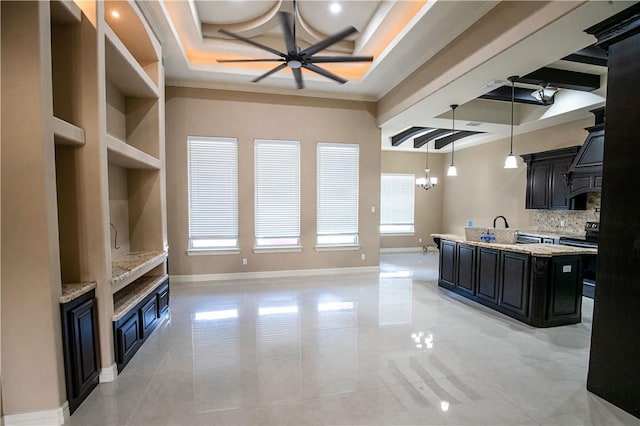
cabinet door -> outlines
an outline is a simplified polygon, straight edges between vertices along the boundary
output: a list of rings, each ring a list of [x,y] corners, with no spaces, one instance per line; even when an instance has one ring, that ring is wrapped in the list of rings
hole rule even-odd
[[[142,329],[142,336],[146,336],[144,338],[152,331],[155,325],[157,318],[157,312],[156,297],[152,297],[140,310]]]
[[[160,288],[156,294],[157,298],[157,317],[160,318],[168,310],[169,306],[169,286],[167,285]]]
[[[524,318],[528,317],[529,311],[530,270],[530,256],[528,255],[502,251],[501,255],[499,299],[499,306],[507,310],[516,315]]]
[[[475,246],[471,246],[466,244],[457,243],[457,273],[456,286],[460,289],[471,294],[473,294],[475,290],[475,270],[476,250]]]
[[[446,287],[455,287],[455,265],[456,243],[442,239],[440,247],[440,270],[439,285]]]
[[[134,315],[124,323],[118,327],[116,331],[117,360],[119,372],[135,353],[142,342],[137,312],[136,315]]]
[[[566,181],[565,176],[571,164],[570,160],[554,161],[550,167],[550,191],[549,208],[551,209],[564,210],[569,209],[570,205],[569,192],[570,194],[570,188]]]
[[[98,366],[97,323],[95,304],[95,299],[91,299],[68,311],[68,324],[71,328],[70,332],[71,342],[71,354],[72,398],[78,398],[81,400],[74,404],[74,409],[97,384],[99,375]]]
[[[478,247],[478,266],[476,296],[493,304],[498,304],[498,290],[500,258],[500,251],[495,249],[491,249],[483,247]]]
[[[549,205],[549,185],[550,163],[545,162],[543,163],[533,163],[529,166],[528,171],[526,202],[526,208],[531,209],[548,209]]]

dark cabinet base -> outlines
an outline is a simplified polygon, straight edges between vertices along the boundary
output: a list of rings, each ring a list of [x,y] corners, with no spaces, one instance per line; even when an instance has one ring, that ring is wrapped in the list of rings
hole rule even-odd
[[[84,400],[99,383],[99,370],[97,321],[95,299],[95,290],[91,291],[67,303],[61,305],[61,313],[66,389],[70,412],[73,413]]]
[[[548,327],[581,323],[582,281],[581,255],[567,255],[552,257],[535,257],[525,254],[482,247],[476,247],[457,242],[442,240],[440,255],[440,274],[438,285],[506,315],[535,327]],[[469,267],[474,267],[474,279],[469,278]],[[457,281],[462,276],[462,282]],[[458,271],[465,271],[461,275]]]
[[[117,369],[119,373],[125,367],[142,345],[155,329],[163,317],[167,315],[169,311],[169,284],[168,279],[158,286],[155,291],[150,294],[124,317],[119,320],[114,322],[114,339]]]

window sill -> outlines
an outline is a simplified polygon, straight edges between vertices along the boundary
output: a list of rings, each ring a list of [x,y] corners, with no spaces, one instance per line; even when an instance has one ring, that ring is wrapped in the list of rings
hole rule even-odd
[[[218,255],[235,255],[240,254],[240,248],[226,248],[224,249],[188,249],[186,252],[188,256],[197,256]]]
[[[328,251],[356,251],[360,249],[360,245],[316,245],[315,247],[315,251],[319,252]]]
[[[253,247],[253,253],[283,253],[302,252],[302,246],[287,246],[275,247]]]
[[[415,232],[404,232],[406,233],[400,232],[393,232],[391,233],[380,233],[380,236],[383,237],[390,236],[388,237],[407,236],[414,236],[416,235]]]

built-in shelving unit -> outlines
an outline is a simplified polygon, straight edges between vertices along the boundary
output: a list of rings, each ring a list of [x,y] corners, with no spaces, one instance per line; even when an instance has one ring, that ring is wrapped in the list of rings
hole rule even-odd
[[[80,147],[85,144],[85,134],[84,130],[74,125],[54,116],[52,125],[54,133],[54,140],[57,145],[66,145]]]
[[[158,159],[108,134],[106,134],[108,154],[108,160],[110,164],[113,164],[126,169],[152,169],[159,170],[161,167],[161,161]]]
[[[132,252],[124,254],[122,257],[112,260],[112,292],[115,293],[142,277],[158,266],[164,263],[167,257],[167,252],[141,251],[143,252]]]
[[[150,294],[156,290],[163,282],[167,280],[168,275],[155,276],[146,276],[138,280],[133,284],[114,294],[114,312],[112,318],[114,322],[119,320],[123,317]]]

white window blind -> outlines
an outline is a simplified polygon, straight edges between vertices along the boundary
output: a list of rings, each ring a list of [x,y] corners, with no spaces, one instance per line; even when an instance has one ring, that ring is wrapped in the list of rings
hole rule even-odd
[[[358,241],[358,199],[359,177],[359,144],[317,143],[317,245],[356,245]]]
[[[255,140],[255,227],[256,247],[300,246],[300,143],[296,141],[264,140]]]
[[[380,212],[381,218],[380,233],[414,233],[414,206],[415,184],[415,174],[395,174],[383,173],[381,181],[381,203]]]
[[[189,196],[189,249],[216,249],[237,248],[238,244],[238,168],[237,139],[233,138],[201,137],[188,137],[188,174]]]

